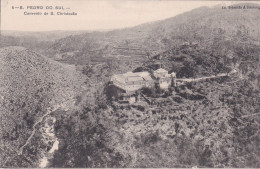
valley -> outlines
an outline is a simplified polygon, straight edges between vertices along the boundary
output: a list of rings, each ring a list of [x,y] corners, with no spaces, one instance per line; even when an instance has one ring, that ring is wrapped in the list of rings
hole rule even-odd
[[[225,168],[242,167],[256,168],[260,167],[259,145],[260,115],[260,91],[259,87],[260,73],[260,39],[259,35],[260,15],[259,11],[251,10],[227,10],[223,12],[217,5],[215,8],[202,7],[165,20],[145,24],[130,28],[101,32],[77,32],[19,33],[22,36],[13,36],[9,33],[1,37],[0,60],[0,117],[1,121],[0,138],[0,167],[9,167],[92,168],[110,167],[145,168],[155,168],[170,167],[178,168],[203,167]],[[133,73],[154,71],[162,67],[166,70],[168,74],[175,73],[177,85],[166,89],[153,87],[147,88],[143,87],[134,92],[138,99],[133,103],[121,102],[113,96],[113,91],[111,87],[111,78],[116,75],[132,71]]]

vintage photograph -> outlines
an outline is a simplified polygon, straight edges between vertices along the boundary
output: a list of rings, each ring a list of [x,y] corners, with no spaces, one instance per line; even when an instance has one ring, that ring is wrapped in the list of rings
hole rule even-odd
[[[260,9],[260,1],[181,1],[159,0],[8,0],[1,0],[0,73],[0,168],[260,168]]]

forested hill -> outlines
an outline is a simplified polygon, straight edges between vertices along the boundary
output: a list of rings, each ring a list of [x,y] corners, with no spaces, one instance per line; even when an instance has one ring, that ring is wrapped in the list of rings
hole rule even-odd
[[[8,36],[1,37],[1,46],[30,46],[35,50],[30,50],[23,47],[6,47],[0,49],[0,118],[1,122],[0,135],[0,166],[7,167],[38,167],[40,157],[53,145],[50,141],[44,142],[43,130],[45,123],[36,126],[39,119],[44,116],[49,108],[61,103],[69,109],[60,109],[50,115],[56,119],[53,125],[54,134],[59,141],[58,148],[49,159],[48,167],[159,167],[189,167],[196,166],[205,168],[210,167],[259,167],[259,129],[260,125],[259,110],[260,97],[259,92],[260,71],[259,62],[260,50],[259,41],[260,9],[221,9],[221,5],[210,8],[202,7],[162,21],[153,22],[130,28],[105,32],[95,32],[69,36],[52,42],[46,42]],[[235,67],[238,71],[230,76],[194,82],[168,90],[149,89],[140,91],[151,103],[141,97],[139,101],[133,104],[122,104],[109,97],[109,81],[112,75],[132,71],[150,70],[159,64],[171,72],[176,72],[178,78],[191,78],[228,72]],[[37,131],[30,141],[26,144],[33,131]],[[71,62],[71,66],[60,62]],[[243,5],[257,6],[253,4],[238,4]],[[21,147],[24,151],[19,154]],[[46,54],[49,58],[39,54]]]
[[[100,92],[95,107],[87,106],[80,111],[70,112],[68,117],[62,113],[57,119],[56,132],[62,143],[55,155],[51,167],[58,167],[189,167],[196,166],[205,168],[210,167],[259,167],[259,147],[257,143],[259,139],[259,67],[259,30],[260,14],[258,9],[252,10],[222,10],[220,6],[212,8],[203,7],[166,20],[142,25],[136,27],[103,33],[94,33],[68,37],[57,41],[50,50],[56,58],[67,60],[80,64],[93,58],[102,57],[110,57],[119,59],[107,65],[104,63],[86,67],[83,72],[89,77],[88,83],[93,79],[98,79],[98,84],[103,83],[103,87],[92,87],[104,90],[108,78],[114,73],[130,71],[136,67],[135,71],[147,70],[157,63],[163,63],[166,69],[177,73],[177,77],[187,77],[204,76],[222,72],[228,72],[230,68],[237,67],[239,72],[232,76],[190,83],[184,86],[176,87],[173,95],[158,91],[154,95],[145,94],[154,102],[148,105],[144,100],[131,105],[120,105],[109,102],[105,92]],[[184,42],[193,42],[185,46]]]
[[[39,136],[33,137],[33,141],[29,142],[29,146],[24,147],[23,155],[18,153],[21,146],[24,145],[32,132],[34,124],[46,113],[47,109],[62,103],[68,100],[72,100],[76,95],[80,88],[81,82],[78,77],[78,74],[72,66],[63,65],[22,47],[8,47],[0,49],[0,117],[1,121],[0,138],[0,166],[5,167],[17,167],[36,166],[40,150],[40,140]],[[73,107],[73,101],[72,101],[68,106],[69,107]]]
[[[164,51],[181,45],[185,42],[192,42],[197,43],[205,48],[210,47],[218,48],[218,45],[224,42],[228,42],[232,43],[233,41],[252,44],[259,44],[260,34],[259,35],[260,13],[258,9],[224,9],[220,6],[216,6],[211,8],[207,7],[201,7],[168,19],[160,21],[145,24],[130,28],[105,32],[96,32],[70,36],[57,40],[47,52],[52,57],[60,59],[83,60],[90,57],[108,57],[123,56],[142,57],[153,56]],[[255,4],[239,4],[236,6],[258,6]]]

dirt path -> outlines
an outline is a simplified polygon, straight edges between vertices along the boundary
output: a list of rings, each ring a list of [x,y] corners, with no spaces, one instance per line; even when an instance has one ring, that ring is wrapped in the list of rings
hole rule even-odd
[[[222,73],[215,75],[203,77],[197,78],[188,78],[176,79],[176,81],[187,82],[191,82],[203,80],[208,79],[220,77],[229,76],[232,74],[236,73],[237,72],[234,68],[231,72],[227,73]]]
[[[18,150],[18,155],[22,155],[24,147],[28,145],[33,137],[37,129],[36,130],[37,125],[41,123],[45,117],[49,115],[51,113],[62,107],[64,107],[62,106],[68,102],[76,101],[75,100],[75,98],[70,99],[72,100],[68,100],[60,104],[58,104],[52,108],[48,108],[46,114],[45,114],[41,117],[40,118],[33,126],[33,130],[31,134],[24,145],[20,147],[19,152]]]
[[[25,144],[21,147],[20,148],[18,152],[19,155],[22,155],[24,147],[28,145],[34,135],[36,131],[36,126],[42,122],[45,117],[49,115],[52,111],[49,109],[48,109],[46,114],[39,119],[33,126],[33,130],[30,136],[27,140]],[[53,111],[55,111],[54,109]]]
[[[258,115],[260,115],[260,111],[259,113],[257,113],[246,115],[241,116],[242,118],[255,116]]]

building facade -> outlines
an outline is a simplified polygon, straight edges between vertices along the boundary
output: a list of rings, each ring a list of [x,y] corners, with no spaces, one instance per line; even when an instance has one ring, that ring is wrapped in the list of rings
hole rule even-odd
[[[112,76],[111,80],[115,86],[123,90],[127,93],[132,93],[144,87],[151,87],[155,85],[155,83],[158,83],[160,88],[163,89],[168,89],[168,88],[176,85],[175,78],[176,80],[176,76],[174,72],[170,74],[169,74],[167,70],[161,68],[154,71],[153,72],[154,79],[152,78],[150,73],[146,71],[144,72],[138,72],[134,73],[132,72],[128,72],[124,74],[120,74],[114,75]]]
[[[111,80],[115,86],[123,90],[127,93],[135,92],[135,91],[144,87],[151,87],[153,84],[153,80],[150,75],[149,72],[139,72],[135,73],[131,72],[128,72],[124,74],[113,75],[111,79]]]
[[[168,89],[169,87],[176,86],[176,81],[175,83],[176,75],[174,72],[170,74],[169,74],[167,70],[161,68],[156,70],[153,73],[153,74],[156,79],[158,83],[160,88],[163,89]]]

